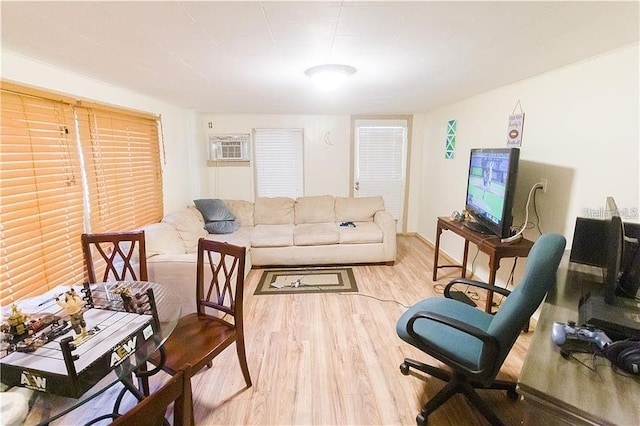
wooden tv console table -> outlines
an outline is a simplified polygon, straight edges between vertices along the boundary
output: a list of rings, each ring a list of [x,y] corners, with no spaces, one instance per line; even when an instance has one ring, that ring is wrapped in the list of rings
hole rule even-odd
[[[497,236],[484,235],[474,231],[466,227],[463,222],[457,222],[448,217],[438,217],[437,224],[435,250],[434,256],[433,281],[437,281],[437,273],[438,269],[443,268],[454,267],[461,268],[461,275],[464,279],[466,275],[466,268],[468,257],[468,250],[470,242],[476,245],[479,250],[489,255],[489,284],[495,284],[496,271],[499,269],[501,258],[527,257],[530,250],[533,244],[531,240],[524,239],[511,243],[502,243]],[[449,230],[465,239],[462,265],[438,265],[440,237],[443,230]],[[487,295],[484,312],[492,312],[493,291],[489,291]]]

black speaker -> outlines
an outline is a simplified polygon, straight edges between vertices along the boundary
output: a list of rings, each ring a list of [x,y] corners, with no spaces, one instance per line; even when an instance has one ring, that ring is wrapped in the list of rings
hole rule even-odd
[[[578,217],[576,220],[572,245],[570,255],[570,262],[585,264],[593,266],[602,267],[606,266],[606,238],[605,234],[606,224],[605,220]]]

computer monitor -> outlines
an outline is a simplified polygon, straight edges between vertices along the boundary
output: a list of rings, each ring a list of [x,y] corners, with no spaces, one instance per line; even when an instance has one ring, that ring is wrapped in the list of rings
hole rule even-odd
[[[613,197],[607,197],[605,212],[605,225],[604,240],[605,259],[604,288],[602,294],[587,294],[580,300],[579,309],[579,324],[587,324],[602,329],[613,339],[619,339],[631,337],[640,338],[640,307],[634,296],[637,289],[637,282],[625,282],[624,287],[620,288],[622,272],[631,266],[623,264],[625,248],[633,247],[632,242],[625,237],[625,231],[622,218]],[[622,288],[627,295],[620,297]]]

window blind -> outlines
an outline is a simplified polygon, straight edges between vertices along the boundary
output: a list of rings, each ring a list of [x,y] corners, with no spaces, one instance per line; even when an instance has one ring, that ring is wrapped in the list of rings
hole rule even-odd
[[[133,229],[149,223],[161,221],[163,212],[162,176],[160,166],[160,154],[158,122],[154,119],[103,109],[76,107],[78,116],[83,118],[78,120],[83,150],[88,187],[89,213],[90,228],[92,233],[125,231]]]
[[[357,127],[357,178],[360,183],[360,196],[379,195],[383,196],[385,203],[385,207],[395,219],[400,219],[403,187],[405,160],[405,151],[404,146],[407,135],[406,125],[397,126],[393,125],[363,125]]]
[[[4,305],[23,297],[36,295],[57,285],[82,282],[84,272],[80,236],[83,230],[82,182],[72,107],[63,103],[26,95],[22,95],[2,90],[0,162],[0,232],[1,236],[0,277],[0,303]]]
[[[258,197],[289,197],[294,198],[303,196],[303,129],[254,129],[256,185]]]
[[[84,267],[80,236],[84,232],[126,231],[160,220],[163,215],[159,120],[154,115],[94,104],[90,104],[62,95],[2,82],[1,98],[0,151],[0,305],[4,306],[19,299],[40,294],[60,284],[79,284],[85,280]]]

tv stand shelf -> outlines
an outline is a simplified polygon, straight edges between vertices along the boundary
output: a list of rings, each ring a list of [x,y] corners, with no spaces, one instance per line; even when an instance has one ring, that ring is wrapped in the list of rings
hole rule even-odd
[[[464,222],[457,222],[448,217],[438,217],[437,224],[435,250],[434,256],[433,281],[437,281],[437,275],[438,269],[454,267],[461,268],[461,275],[464,279],[466,275],[466,267],[468,259],[468,250],[470,242],[476,245],[480,251],[489,255],[489,284],[495,284],[496,271],[499,269],[501,258],[523,257],[527,257],[533,243],[532,241],[525,239],[510,243],[501,243],[499,236],[482,234],[469,229]],[[465,239],[463,257],[462,265],[438,265],[440,237],[443,230],[447,230],[451,231]],[[488,292],[484,311],[490,313],[492,310],[493,292]]]

